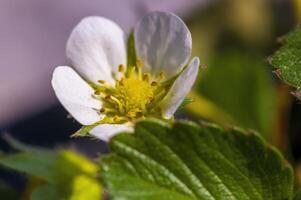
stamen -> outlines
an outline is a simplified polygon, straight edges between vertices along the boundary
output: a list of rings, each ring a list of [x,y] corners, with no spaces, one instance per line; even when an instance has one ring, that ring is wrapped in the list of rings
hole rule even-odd
[[[122,87],[124,84],[124,78],[121,78],[122,79],[118,82]]]
[[[103,84],[105,84],[107,82],[103,80],[98,80],[98,83]]]
[[[108,114],[109,113],[114,113],[115,114],[117,112],[116,109],[109,108],[105,107],[107,108],[103,108],[99,111],[102,113]]]
[[[154,97],[150,97],[149,100],[151,104],[155,99]]]
[[[163,71],[162,70],[159,74],[159,79],[161,82],[164,78],[165,80],[165,76]]]
[[[118,122],[119,117],[118,116],[114,116],[113,120],[114,122]]]
[[[122,104],[117,98],[113,96],[109,96],[109,99],[113,100],[116,104],[117,103],[119,111],[122,113],[124,113],[124,109]]]
[[[120,123],[122,121],[127,121],[128,119],[127,118],[116,115],[113,117],[113,121],[116,123]]]
[[[163,110],[159,107],[158,106],[155,110],[155,111],[160,112]]]
[[[159,84],[155,81],[154,80],[151,84],[151,86],[157,86]]]
[[[128,76],[131,77],[133,77],[134,76],[136,72],[135,73],[136,67],[134,67],[130,68],[130,71],[128,72]]]
[[[136,65],[138,68],[142,68],[143,66],[143,62],[139,59],[137,59],[136,64]]]
[[[120,64],[118,68],[118,71],[122,73],[125,72],[125,66],[122,64]]]
[[[157,95],[152,98],[154,99],[151,99],[150,104],[149,103],[148,108],[151,108],[155,106],[156,104],[157,103],[161,101],[164,97],[165,96],[167,91],[165,90],[160,90],[155,94]]]
[[[105,96],[106,101],[107,100],[110,100],[111,96],[109,95]]]
[[[157,103],[163,99],[168,90],[166,83],[162,81],[165,77],[163,72],[161,72],[155,77],[148,73],[143,73],[142,70],[143,64],[141,60],[136,60],[136,66],[126,69],[126,66],[122,64],[118,66],[118,71],[112,74],[115,80],[115,85],[109,85],[103,80],[97,80],[101,84],[94,87],[95,91],[94,94],[96,98],[104,102],[105,107],[98,109],[98,112],[106,114],[111,121],[111,123],[118,123],[135,120],[152,116],[159,116],[158,112],[162,112]]]
[[[143,80],[147,82],[151,81],[150,80],[150,75],[148,74],[144,74],[143,76]]]

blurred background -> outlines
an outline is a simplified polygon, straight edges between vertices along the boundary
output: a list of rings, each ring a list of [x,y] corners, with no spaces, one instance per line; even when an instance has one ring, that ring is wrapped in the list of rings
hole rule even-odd
[[[67,117],[67,113],[56,99],[50,84],[53,69],[59,65],[68,65],[65,55],[65,45],[70,33],[75,25],[84,17],[94,15],[103,16],[117,22],[125,31],[129,32],[141,16],[148,12],[155,10],[171,11],[183,18],[191,30],[193,38],[193,55],[200,56],[202,64],[198,80],[193,91],[189,96],[196,101],[177,113],[179,118],[214,121],[225,126],[235,125],[260,132],[268,141],[279,148],[296,167],[301,157],[301,105],[290,93],[291,89],[280,82],[267,60],[280,45],[277,41],[286,33],[296,27],[301,18],[301,4],[299,0],[144,0],[92,0],[88,1],[80,0],[62,0],[58,1],[38,0],[0,0],[0,7],[0,150],[4,152],[11,152],[10,147],[1,136],[8,134],[25,143],[50,148],[68,148],[75,149],[92,159],[100,154],[109,151],[104,143],[88,138],[69,138],[80,127],[78,123]],[[22,193],[27,181],[25,177],[5,169],[0,169],[0,183]]]

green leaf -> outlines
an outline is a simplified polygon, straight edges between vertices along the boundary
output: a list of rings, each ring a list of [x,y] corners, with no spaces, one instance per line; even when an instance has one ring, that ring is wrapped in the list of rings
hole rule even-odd
[[[98,173],[98,167],[93,163],[84,157],[71,151],[64,151],[54,152],[47,150],[33,147],[25,145],[10,139],[15,148],[16,147],[20,149],[26,150],[26,152],[16,153],[18,154],[7,155],[0,158],[0,164],[4,166],[27,174],[28,175],[41,179],[43,184],[36,189],[32,194],[32,200],[45,200],[52,199],[65,200],[79,200],[87,198],[88,199],[101,199],[102,189],[96,178]]]
[[[100,200],[102,192],[98,182],[96,180],[86,176],[77,176],[77,177],[73,179],[71,184],[67,187],[57,187],[56,185],[46,184],[39,187],[33,192],[31,196],[32,200],[82,200],[86,199],[91,200]]]
[[[103,172],[102,177],[109,190],[112,199],[135,200],[154,200],[158,199],[173,200],[194,200],[198,199],[207,200],[221,199],[226,200],[254,200],[283,200],[292,198],[293,180],[292,169],[277,150],[267,145],[261,137],[252,132],[245,132],[236,128],[227,130],[212,124],[205,124],[199,125],[188,122],[176,122],[172,128],[162,122],[154,121],[142,121],[136,125],[135,134],[120,134],[113,138],[110,144],[112,155],[103,158],[101,163]]]
[[[9,168],[22,172],[26,173],[32,176],[37,177],[51,183],[55,183],[63,181],[67,178],[71,178],[80,174],[84,174],[89,176],[93,176],[97,174],[97,169],[96,165],[85,158],[72,152],[68,151],[63,151],[56,153],[44,150],[37,150],[33,152],[17,153],[19,154],[8,155],[0,159],[0,164]]]
[[[296,200],[301,200],[301,189],[299,189],[296,193],[293,199]]]
[[[34,191],[31,196],[31,200],[55,200],[53,199],[59,200],[63,200],[65,198],[62,193],[61,195],[59,189],[57,187],[47,184],[48,185],[43,185],[39,187],[35,190]]]
[[[0,182],[0,195],[1,199],[8,200],[14,200],[19,199],[18,196],[17,192],[12,188],[10,187],[6,184],[1,181]]]
[[[24,144],[20,142],[15,139],[10,135],[8,134],[4,134],[3,137],[4,140],[12,147],[17,150],[25,152],[33,152],[37,150],[38,151],[39,151],[43,148],[33,147],[29,145]]]
[[[90,131],[97,126],[98,126],[98,123],[96,123],[94,124],[85,126],[81,126],[83,127],[81,128],[72,135],[72,137],[81,137],[88,136]]]
[[[44,151],[40,150],[42,151],[36,152],[29,153],[31,152],[20,153],[12,155],[8,155],[0,159],[0,165],[2,165],[6,167],[11,168],[18,171],[23,172],[32,176],[38,177],[45,180],[49,182],[55,182],[57,177],[56,173],[58,173],[54,170],[56,167],[56,156],[50,152]]]
[[[296,87],[296,92],[293,92],[294,95],[300,99],[301,99],[301,28],[299,28],[294,31],[290,33],[282,39],[284,46],[277,51],[270,59],[271,63],[277,70],[275,71],[278,76],[286,83],[291,86]]]

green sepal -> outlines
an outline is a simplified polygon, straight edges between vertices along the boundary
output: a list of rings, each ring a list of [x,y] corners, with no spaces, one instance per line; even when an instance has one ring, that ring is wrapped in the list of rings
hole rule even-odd
[[[90,131],[94,128],[98,126],[99,125],[109,123],[113,123],[113,117],[107,116],[106,115],[103,119],[98,122],[95,123],[91,125],[84,126],[73,134],[71,137],[81,137],[88,136]]]
[[[82,128],[81,128],[72,135],[70,136],[73,137],[81,137],[88,136],[90,131],[97,126],[98,126],[98,123],[94,123],[96,124],[86,126],[82,126]]]
[[[132,67],[136,66],[137,57],[136,56],[135,44],[135,40],[133,31],[132,31],[129,36],[128,38],[127,45],[127,72],[131,70]]]
[[[178,110],[181,109],[182,109],[186,106],[194,102],[195,100],[191,98],[185,98],[182,102],[178,109]]]

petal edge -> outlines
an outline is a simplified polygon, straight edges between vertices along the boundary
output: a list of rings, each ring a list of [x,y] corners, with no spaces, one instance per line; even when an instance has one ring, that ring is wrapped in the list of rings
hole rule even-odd
[[[115,83],[113,82],[112,72],[116,72],[120,64],[124,64],[126,67],[126,50],[125,35],[121,28],[114,22],[108,19],[101,17],[86,17],[80,21],[78,25],[74,28],[68,40],[66,48],[66,54],[68,58],[72,63],[74,68],[87,80],[97,83],[97,80],[104,80],[111,84]]]
[[[137,57],[143,62],[144,66],[143,68],[145,72],[150,72],[155,75],[158,75],[161,71],[165,73],[165,77],[168,79],[179,73],[188,61],[191,54],[192,44],[191,34],[183,21],[177,16],[171,13],[167,12],[155,11],[144,16],[138,23],[135,28],[135,42]]]
[[[183,71],[175,81],[167,94],[164,98],[161,103],[162,109],[163,117],[168,119],[172,117],[184,99],[191,89],[197,77],[200,62],[198,57],[194,57],[190,63]]]
[[[94,91],[72,68],[65,66],[60,66],[54,70],[52,79],[51,83],[55,93],[58,99],[68,112],[80,123],[84,125],[89,125],[94,123],[102,119],[102,116],[95,110],[99,110],[101,106],[101,102],[97,100],[92,98]]]
[[[133,132],[134,130],[134,129],[131,125],[127,124],[103,124],[96,127],[90,131],[90,134],[106,142],[107,142],[114,136],[122,132]]]

